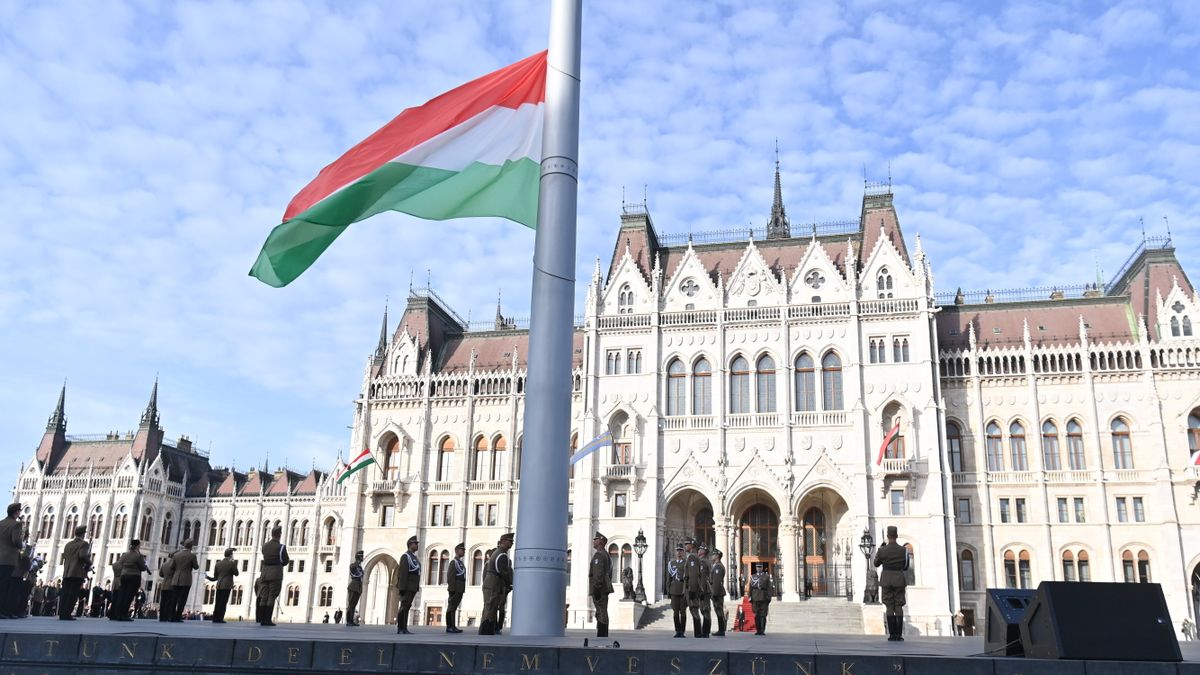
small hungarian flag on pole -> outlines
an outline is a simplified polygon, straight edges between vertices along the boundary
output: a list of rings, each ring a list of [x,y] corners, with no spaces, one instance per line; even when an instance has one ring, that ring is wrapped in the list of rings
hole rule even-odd
[[[900,421],[898,418],[893,427],[885,436],[878,452],[877,465],[881,464],[889,445],[899,432],[900,428]]]
[[[368,448],[364,448],[360,454],[346,465],[337,480],[338,485],[344,483],[351,475],[364,468],[375,463],[374,459]]]
[[[307,269],[349,225],[389,209],[432,220],[488,216],[505,218],[535,229],[537,217],[545,94],[547,52],[541,52],[449,91],[420,106],[406,110],[329,165],[291,200],[280,223],[271,232],[249,274],[274,287],[284,287]]]

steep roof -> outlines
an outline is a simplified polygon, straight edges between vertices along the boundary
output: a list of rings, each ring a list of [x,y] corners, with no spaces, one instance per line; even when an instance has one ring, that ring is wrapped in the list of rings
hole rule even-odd
[[[973,323],[977,341],[980,346],[1018,345],[1023,343],[1024,321],[1028,321],[1031,340],[1034,346],[1075,345],[1080,343],[1079,321],[1081,316],[1087,325],[1088,340],[1095,343],[1131,341],[1136,338],[1136,321],[1125,298],[1119,297],[1088,298],[1006,303],[943,306],[937,317],[939,347],[945,349],[967,348],[968,344],[968,326]]]

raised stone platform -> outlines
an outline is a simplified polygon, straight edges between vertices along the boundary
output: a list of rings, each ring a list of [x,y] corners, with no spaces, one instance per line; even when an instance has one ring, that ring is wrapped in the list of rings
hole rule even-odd
[[[83,673],[338,673],[367,672],[414,673],[509,673],[739,675],[1013,675],[1067,674],[1076,675],[1200,675],[1200,643],[1182,642],[1183,663],[1026,660],[985,656],[982,638],[916,637],[892,644],[880,637],[788,634],[757,636],[741,633],[706,640],[676,639],[662,632],[618,631],[599,643],[585,631],[570,631],[564,638],[538,639],[507,636],[449,635],[441,629],[416,627],[412,636],[397,636],[390,627],[307,624],[263,628],[251,623],[216,625],[199,622],[167,624],[146,620],[128,623],[84,619],[68,623],[46,617],[0,622],[3,639],[0,675],[29,673],[61,675]]]

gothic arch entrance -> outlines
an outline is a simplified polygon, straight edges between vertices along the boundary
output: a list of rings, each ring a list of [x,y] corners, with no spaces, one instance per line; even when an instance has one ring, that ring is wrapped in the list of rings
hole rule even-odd
[[[847,502],[835,491],[828,488],[817,488],[804,496],[799,503],[798,511],[801,528],[798,544],[800,549],[798,557],[797,586],[803,593],[803,597],[824,596],[843,597],[849,592],[852,584],[851,567],[856,544],[850,526]]]
[[[1193,623],[1200,623],[1200,563],[1193,568],[1190,578],[1190,592],[1192,601]]]
[[[758,564],[764,564],[767,572],[774,576],[776,589],[782,593],[781,579],[782,563],[779,532],[780,514],[776,501],[765,491],[755,488],[740,495],[734,500],[732,513],[736,515],[736,529],[733,543],[734,549],[727,558],[729,576],[733,577],[736,568],[736,587],[730,593],[736,597],[748,593],[749,580]]]
[[[397,566],[397,562],[390,554],[380,554],[368,559],[364,567],[364,584],[363,593],[359,603],[359,611],[365,623],[384,625],[395,623],[399,597],[395,587]]]
[[[714,528],[714,512],[712,504],[704,494],[692,488],[687,488],[672,496],[666,504],[664,538],[660,565],[662,578],[666,579],[668,562],[674,558],[676,546],[690,537],[711,547],[721,548],[723,544],[716,542]]]

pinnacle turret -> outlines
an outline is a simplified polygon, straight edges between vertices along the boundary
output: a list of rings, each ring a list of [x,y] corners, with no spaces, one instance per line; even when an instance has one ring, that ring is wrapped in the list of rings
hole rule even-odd
[[[65,431],[66,420],[65,413],[65,382],[64,382],[54,411],[47,422],[46,433],[53,433],[59,430]]]
[[[377,348],[374,355],[376,359],[382,360],[386,354],[387,344],[388,318],[388,309],[385,301],[385,306]]]
[[[149,402],[141,418],[140,425],[141,428],[147,428],[151,427],[158,428],[159,422],[159,416],[157,408],[157,394],[158,378],[156,376]]]
[[[774,196],[770,219],[767,226],[767,240],[773,239],[790,238],[790,223],[786,215],[782,200],[780,165],[777,146],[776,151],[776,166],[774,178]]]

